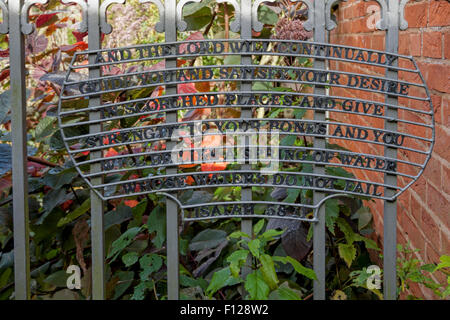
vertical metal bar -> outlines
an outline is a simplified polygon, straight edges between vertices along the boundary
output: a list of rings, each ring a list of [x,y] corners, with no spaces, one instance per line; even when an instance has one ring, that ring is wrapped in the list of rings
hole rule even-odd
[[[314,269],[318,279],[314,281],[314,300],[325,300],[325,250],[326,240],[325,217],[325,206],[323,205],[318,209],[318,214],[317,216],[319,221],[314,224],[313,245],[313,257]],[[314,41],[324,43],[326,42],[325,19],[325,1],[314,1],[314,10],[309,10],[309,14],[314,14]],[[326,116],[325,111],[314,110],[314,119],[320,121],[326,121]],[[326,148],[326,140],[323,138],[314,138],[314,148]],[[314,191],[313,195],[314,203],[319,203],[325,196],[324,192]],[[325,60],[315,58],[314,68],[325,70]],[[314,165],[314,174],[325,174],[325,167],[320,165]],[[323,86],[315,86],[314,94],[325,95],[326,91]]]
[[[104,204],[101,198],[93,191],[91,191],[91,224],[92,270],[92,300],[104,300],[106,296],[105,293],[105,258],[104,235]],[[101,40],[99,12],[100,0],[88,0],[88,44],[90,50],[97,50],[101,48]],[[101,76],[101,69],[97,67],[89,69],[89,78],[95,78]],[[94,96],[89,99],[89,106],[101,105],[101,96]],[[97,133],[102,131],[102,124],[89,125],[89,133]],[[101,119],[101,112],[90,112],[89,117],[90,121]],[[91,165],[90,169],[91,173],[102,171],[100,163]],[[91,159],[102,158],[102,151],[90,152]],[[92,179],[92,185],[102,184],[104,180],[100,177]],[[89,56],[89,64],[95,64],[95,53]]]
[[[241,39],[252,39],[252,0],[241,0]],[[241,231],[246,233],[252,237],[252,219],[242,219],[241,224]],[[244,186],[241,190],[241,201],[252,201],[252,188],[244,188]],[[251,264],[251,259],[249,258],[245,267],[242,268],[242,277],[244,280],[251,271],[250,262]],[[241,108],[241,118],[252,118],[252,108]],[[248,65],[252,64],[252,55],[241,55],[241,65]],[[241,82],[241,90],[246,91],[252,91],[252,82]],[[242,169],[247,170],[251,169],[251,164],[243,164]],[[245,137],[245,145],[249,145],[249,141],[248,137]]]
[[[169,198],[166,198],[166,202],[167,258],[167,280],[168,300],[179,300],[179,237],[178,214],[178,207],[175,201]],[[171,42],[177,40],[176,12],[177,0],[165,0],[165,42]],[[177,123],[177,112],[166,112],[166,123]],[[165,59],[166,68],[177,68],[177,59]],[[166,94],[177,94],[177,85],[168,85],[166,88]],[[169,168],[165,170],[167,174],[177,174],[177,168]],[[166,145],[168,150],[172,149],[175,146],[176,142],[168,141]]]
[[[383,250],[384,280],[384,286],[383,291],[385,300],[395,300],[397,296],[396,291],[396,250],[397,240],[396,236],[397,222],[397,201],[384,201],[384,227]],[[389,3],[388,26],[386,34],[386,51],[392,53],[398,53],[399,29],[399,2],[396,0],[390,0]],[[397,183],[396,175],[384,174],[384,183],[395,186]],[[397,149],[388,147],[385,147],[384,153],[385,157],[397,158]],[[398,115],[397,109],[386,106],[386,112],[385,116],[397,119]],[[385,120],[385,130],[397,131],[397,122],[393,121]],[[386,69],[386,76],[391,79],[398,80],[398,74],[396,70]],[[385,100],[387,104],[397,105],[398,101],[397,97],[387,95]],[[385,196],[392,196],[393,190],[389,190],[385,187]],[[391,66],[398,67],[398,60]]]
[[[27,163],[27,141],[26,108],[25,58],[24,37],[21,31],[20,15],[24,0],[8,0],[9,12],[9,25],[10,35],[9,39],[10,57],[10,81],[12,116],[12,162],[13,192],[14,256],[15,300],[22,300],[30,299],[30,288],[29,284],[30,278],[29,235],[28,188]]]

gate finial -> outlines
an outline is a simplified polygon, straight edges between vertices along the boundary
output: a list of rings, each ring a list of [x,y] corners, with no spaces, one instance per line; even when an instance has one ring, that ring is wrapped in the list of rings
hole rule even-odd
[[[404,30],[408,28],[408,22],[405,20],[404,15],[405,6],[409,0],[374,0],[378,2],[381,8],[381,20],[376,24],[377,29],[382,30],[386,30],[390,24],[398,24],[400,30]],[[372,0],[363,0],[367,2]]]
[[[115,4],[124,4],[126,0],[106,0],[101,3],[100,8],[100,21],[101,31],[105,34],[110,34],[112,31],[112,27],[107,21],[106,12],[110,5]]]
[[[332,20],[331,15],[331,10],[333,6],[334,5],[340,1],[346,2],[349,0],[327,0],[326,5],[325,11],[326,17],[326,28],[329,32],[330,31],[336,28],[337,26],[336,22]]]
[[[47,0],[26,0],[22,8],[21,15],[21,22],[22,26],[21,28],[22,32],[26,35],[31,34],[34,30],[34,25],[28,22],[28,17],[29,11],[31,7],[32,6],[36,4],[45,4],[49,1]]]

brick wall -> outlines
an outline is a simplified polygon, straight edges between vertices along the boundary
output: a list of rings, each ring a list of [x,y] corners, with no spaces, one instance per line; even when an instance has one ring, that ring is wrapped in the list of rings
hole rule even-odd
[[[446,0],[409,1],[405,10],[405,17],[409,24],[409,29],[400,32],[399,54],[413,55],[429,87],[434,107],[436,124],[436,143],[432,157],[424,173],[409,190],[400,196],[398,203],[398,227],[397,232],[399,244],[409,241],[413,248],[420,249],[417,255],[424,263],[438,262],[440,254],[450,254],[450,208],[449,204],[450,196],[450,64],[450,2]],[[379,50],[385,50],[384,31],[374,30],[371,26],[376,17],[370,9],[378,3],[374,1],[351,0],[340,4],[337,12],[338,28],[330,33],[331,43],[336,43]],[[377,232],[376,239],[382,246],[383,214],[381,201],[367,203],[372,209]],[[413,294],[429,299],[433,299],[433,294],[428,290],[420,286],[413,286],[411,290]],[[354,143],[345,146],[355,151],[364,152],[363,147]],[[339,69],[354,72],[356,67],[340,63]],[[399,74],[400,78],[409,81],[403,74]],[[440,277],[439,281],[444,282]]]

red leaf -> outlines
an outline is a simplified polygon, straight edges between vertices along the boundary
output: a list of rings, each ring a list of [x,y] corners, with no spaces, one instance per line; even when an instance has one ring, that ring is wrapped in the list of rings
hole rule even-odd
[[[10,73],[10,69],[7,69],[3,70],[0,74],[0,82],[7,78],[8,76],[9,78]]]
[[[83,33],[76,31],[72,31],[72,33],[75,37],[77,41],[78,42],[79,42],[83,41],[84,37],[86,37],[88,34],[88,32],[83,32]]]
[[[60,207],[61,207],[61,209],[65,211],[66,210],[73,204],[73,200],[67,200],[67,201],[63,203]]]
[[[47,22],[54,16],[58,13],[50,13],[48,14],[43,14],[39,15],[39,16],[36,21],[36,27],[39,28],[41,27]]]
[[[202,32],[196,32],[192,34],[185,40],[189,41],[196,40],[204,40],[204,37]],[[188,45],[187,43],[185,43],[180,45],[179,50],[180,53],[184,53],[186,50]],[[191,44],[189,44],[189,45],[193,45]]]
[[[88,49],[88,44],[85,42],[83,40],[72,45],[69,45],[61,46],[60,49],[62,52],[72,52],[78,50],[84,50]]]
[[[0,57],[4,58],[5,57],[9,57],[9,47],[8,49],[2,50],[0,50]]]

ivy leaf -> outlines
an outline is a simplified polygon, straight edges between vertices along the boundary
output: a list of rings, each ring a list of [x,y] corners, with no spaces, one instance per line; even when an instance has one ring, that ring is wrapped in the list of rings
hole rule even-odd
[[[334,231],[336,219],[338,218],[339,214],[339,207],[337,199],[330,199],[325,202],[325,210],[326,214],[325,219],[326,226],[333,235],[335,234],[335,229]]]
[[[122,256],[122,260],[126,267],[128,267],[134,264],[138,261],[138,254],[135,252],[130,252]]]
[[[260,258],[261,266],[260,270],[264,279],[269,286],[271,290],[273,290],[277,287],[278,283],[278,278],[275,270],[274,263],[273,259],[268,255],[267,254],[263,254]]]
[[[349,268],[356,257],[356,249],[352,243],[349,243],[345,244],[341,243],[339,244],[338,245],[338,251],[340,256],[346,263]]]
[[[161,268],[163,264],[163,260],[162,259],[159,255],[155,254],[147,254],[142,257],[139,260],[140,265],[143,270],[144,271],[140,272],[140,276],[141,280],[148,280],[149,276],[153,273],[157,271]]]
[[[261,244],[259,239],[255,239],[248,242],[248,247],[253,256],[256,256],[254,257],[259,258],[259,252],[260,246]]]
[[[110,252],[107,257],[107,259],[112,258],[110,262],[113,262],[118,256],[122,251],[124,249],[130,244],[134,241],[134,239],[139,232],[141,231],[141,227],[135,227],[130,229],[129,229],[124,233],[116,240],[111,244],[111,247]]]
[[[243,281],[239,278],[232,277],[231,272],[229,267],[220,270],[214,273],[214,274],[208,287],[205,292],[210,297],[216,292],[222,288],[226,286],[230,286],[241,282]]]
[[[153,287],[153,281],[142,281],[134,288],[134,292],[132,298],[131,296],[131,300],[143,300],[145,297],[145,292]]]
[[[158,248],[162,247],[166,237],[166,219],[165,214],[164,207],[160,206],[156,206],[150,214],[148,220],[147,224],[149,233],[156,232],[156,236],[152,239],[152,243]]]
[[[245,282],[245,288],[249,294],[251,300],[267,300],[269,295],[270,289],[266,282],[265,282],[263,277],[261,273],[261,271],[257,270],[248,275]]]

